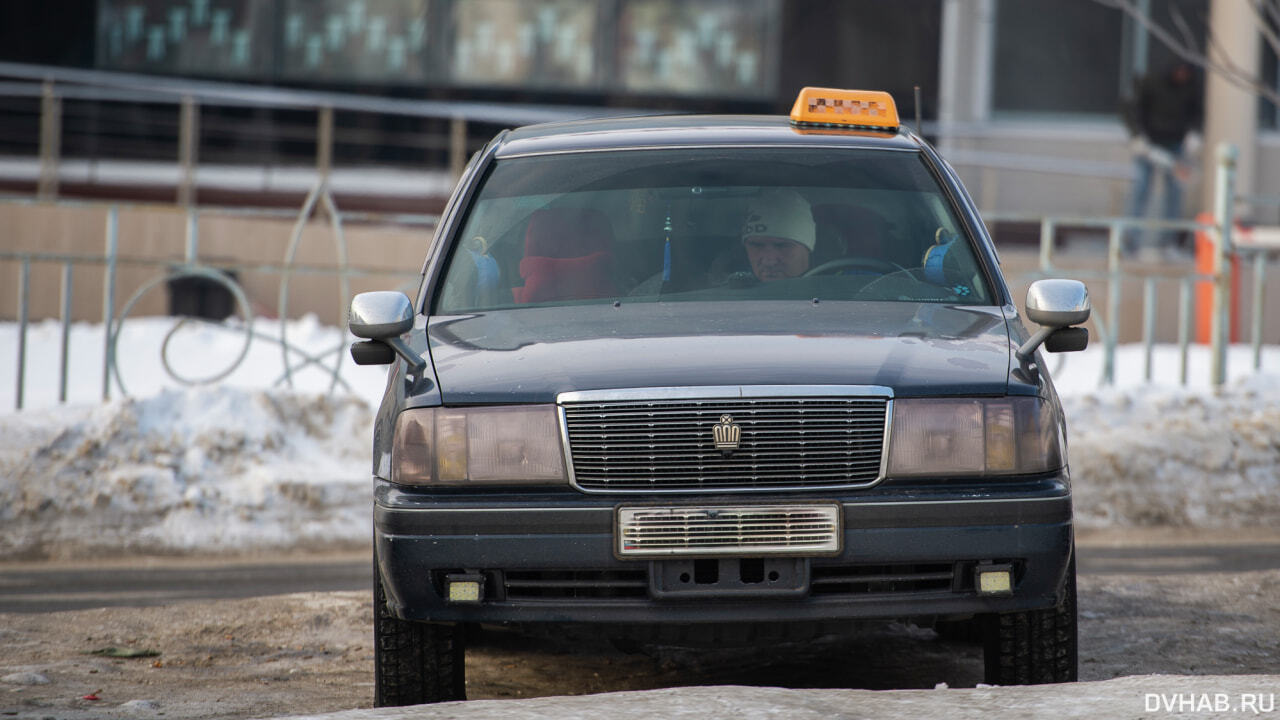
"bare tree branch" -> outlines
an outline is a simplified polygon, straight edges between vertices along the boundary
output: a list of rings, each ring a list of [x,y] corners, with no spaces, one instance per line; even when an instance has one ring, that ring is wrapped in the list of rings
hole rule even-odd
[[[1275,30],[1276,21],[1280,16],[1280,9],[1274,3],[1270,3],[1265,0],[1251,0],[1250,5],[1254,12],[1258,27],[1273,53],[1280,57],[1280,37]]]
[[[1178,57],[1187,62],[1219,75],[1238,88],[1258,95],[1280,108],[1280,92],[1264,83],[1261,78],[1235,65],[1222,51],[1214,39],[1208,23],[1206,23],[1206,34],[1210,47],[1214,48],[1220,60],[1210,58],[1206,52],[1178,41],[1171,32],[1155,23],[1129,0],[1093,0],[1099,4],[1121,10]]]
[[[1269,27],[1275,27],[1280,26],[1280,4],[1273,0],[1263,3],[1263,7],[1265,8],[1269,22]]]
[[[1196,44],[1195,36],[1186,20],[1177,5],[1171,5],[1170,8],[1172,20],[1179,31],[1182,35],[1184,46],[1194,48]]]

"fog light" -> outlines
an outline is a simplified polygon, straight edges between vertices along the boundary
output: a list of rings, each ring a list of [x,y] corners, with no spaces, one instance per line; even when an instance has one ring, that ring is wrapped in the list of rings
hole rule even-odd
[[[1012,575],[1012,567],[1008,565],[1001,565],[997,566],[980,566],[976,568],[977,589],[980,595],[1012,595],[1013,586]]]
[[[484,577],[480,574],[451,574],[446,576],[445,582],[447,591],[447,598],[450,603],[479,603],[483,598],[483,585]]]

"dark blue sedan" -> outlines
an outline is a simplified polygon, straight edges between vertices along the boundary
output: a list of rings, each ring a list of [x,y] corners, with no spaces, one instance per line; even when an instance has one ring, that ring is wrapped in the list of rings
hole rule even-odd
[[[381,706],[462,699],[466,624],[589,624],[603,635],[682,644],[768,643],[854,629],[860,620],[896,618],[984,642],[987,681],[996,684],[1059,682],[1076,679],[1076,614],[1071,489],[1062,412],[1040,351],[1078,350],[1087,342],[1088,297],[1080,282],[1045,279],[1029,290],[1025,317],[1040,328],[1029,333],[999,269],[991,239],[956,174],[921,137],[900,126],[892,98],[883,93],[806,88],[790,117],[672,116],[559,123],[502,132],[473,158],[442,218],[415,298],[387,291],[356,296],[349,316],[357,362],[393,364],[373,440],[375,563],[376,700]]]

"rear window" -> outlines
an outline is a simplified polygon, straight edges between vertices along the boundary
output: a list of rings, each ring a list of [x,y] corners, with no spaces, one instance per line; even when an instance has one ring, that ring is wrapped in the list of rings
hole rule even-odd
[[[918,152],[816,148],[698,148],[560,154],[498,160],[488,172],[453,247],[432,313],[445,315],[517,307],[614,302],[684,302],[742,300],[877,300],[989,305],[992,296],[971,243]]]

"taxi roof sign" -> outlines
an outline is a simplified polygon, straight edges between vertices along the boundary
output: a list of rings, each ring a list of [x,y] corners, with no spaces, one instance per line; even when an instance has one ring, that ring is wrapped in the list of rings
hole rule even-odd
[[[894,100],[889,93],[882,91],[852,90],[810,87],[805,87],[800,92],[790,113],[791,122],[798,125],[839,126],[895,130],[899,127],[899,119]]]

